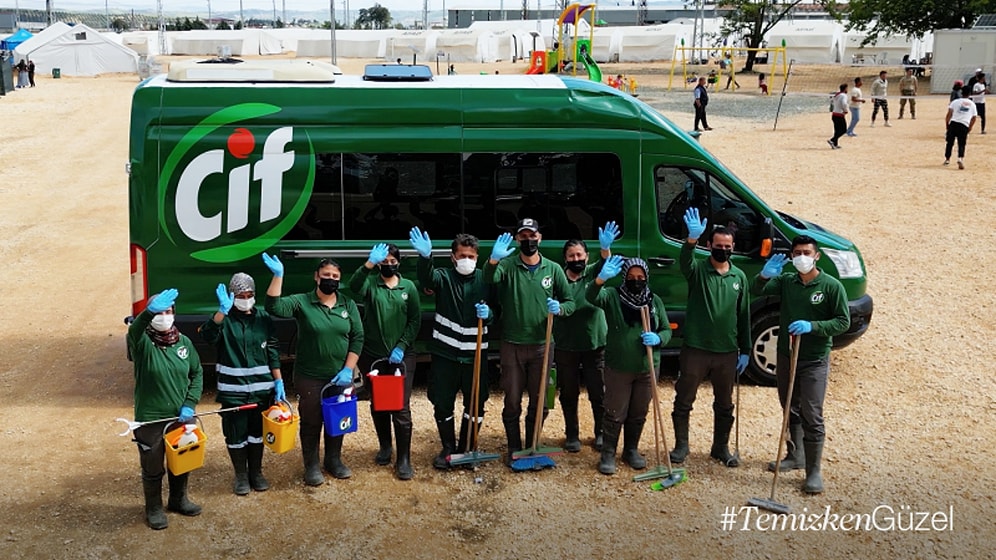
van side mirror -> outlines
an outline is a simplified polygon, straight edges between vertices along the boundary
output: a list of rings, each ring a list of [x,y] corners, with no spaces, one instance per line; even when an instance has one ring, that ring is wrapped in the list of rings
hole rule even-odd
[[[772,220],[770,217],[766,217],[763,221],[761,228],[759,228],[760,240],[760,256],[763,258],[768,258],[772,253],[773,247],[774,229]]]

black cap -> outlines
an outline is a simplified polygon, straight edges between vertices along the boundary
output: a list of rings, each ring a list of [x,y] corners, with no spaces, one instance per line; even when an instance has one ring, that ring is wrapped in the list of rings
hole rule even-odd
[[[531,218],[524,218],[517,223],[516,232],[519,232],[523,230],[530,230],[534,232],[539,232],[539,225],[537,221]]]

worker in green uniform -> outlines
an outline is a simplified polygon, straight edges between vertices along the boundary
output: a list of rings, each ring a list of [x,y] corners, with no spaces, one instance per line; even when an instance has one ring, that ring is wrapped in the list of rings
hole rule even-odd
[[[694,254],[698,239],[706,232],[707,220],[700,219],[698,208],[688,208],[684,217],[689,234],[679,253],[680,269],[688,284],[688,299],[682,349],[679,358],[679,375],[675,385],[675,396],[672,417],[676,446],[669,454],[673,463],[683,463],[689,452],[689,418],[699,385],[707,376],[712,384],[714,397],[713,406],[714,417],[713,438],[710,456],[729,467],[739,466],[739,458],[730,453],[728,447],[729,435],[734,422],[733,388],[736,377],[746,369],[751,345],[748,281],[744,272],[729,261],[735,244],[733,232],[723,227],[713,228],[707,247],[710,251],[709,259],[695,261]]]
[[[361,373],[369,373],[375,361],[387,357],[390,365],[404,364],[405,374],[403,408],[397,411],[375,411],[371,400],[371,414],[379,442],[379,450],[374,457],[377,465],[390,465],[392,450],[391,428],[393,423],[397,444],[396,475],[399,480],[410,480],[413,475],[410,459],[411,438],[413,429],[410,402],[415,364],[415,353],[411,350],[421,323],[420,297],[414,283],[399,274],[400,252],[396,245],[380,243],[372,247],[367,260],[350,278],[349,285],[353,294],[363,302],[364,345],[358,362]],[[380,367],[379,374],[391,374],[396,367]]]
[[[791,442],[786,458],[782,460],[778,470],[805,469],[807,475],[801,490],[815,495],[823,491],[821,463],[825,437],[823,410],[829,372],[829,356],[833,336],[843,334],[851,325],[845,290],[840,281],[816,267],[820,255],[816,241],[809,236],[801,235],[792,240],[791,261],[797,273],[781,274],[787,259],[784,255],[775,254],[765,265],[752,284],[752,294],[780,297],[780,317],[776,368],[779,396],[783,408],[791,398],[790,419]],[[788,380],[790,368],[790,338],[784,334],[801,337],[793,394],[788,395]],[[775,465],[771,462],[769,469],[774,470]]]
[[[134,399],[134,413],[136,422],[146,422],[178,417],[178,423],[186,423],[192,420],[203,389],[203,372],[198,353],[190,339],[174,327],[175,301],[179,292],[175,289],[167,289],[149,298],[147,308],[137,316],[128,328],[127,343],[133,362],[135,382]],[[150,529],[166,529],[169,524],[162,505],[162,480],[164,473],[165,449],[163,424],[154,422],[137,428],[132,432],[139,451],[145,502],[145,517]],[[178,476],[168,473],[169,496],[166,509],[187,516],[195,516],[201,514],[201,507],[188,499],[187,492],[189,472]]]
[[[334,478],[345,479],[351,477],[351,471],[341,460],[343,436],[332,437],[323,431],[323,419],[321,407],[322,389],[329,381],[341,388],[351,387],[364,339],[364,332],[359,312],[354,302],[338,293],[341,279],[341,269],[338,263],[330,259],[321,259],[314,274],[315,291],[281,297],[284,267],[277,257],[263,254],[263,260],[274,276],[267,290],[266,312],[278,317],[294,317],[297,327],[297,354],[295,364],[295,386],[299,395],[300,435],[305,472],[304,483],[310,486],[319,486],[325,481],[318,463],[319,439],[324,434],[325,453],[322,465]]]
[[[671,330],[663,300],[648,289],[647,264],[640,258],[626,258],[615,255],[607,260],[594,281],[587,285],[585,296],[588,302],[604,310],[608,332],[605,352],[603,441],[598,471],[610,476],[616,472],[615,456],[620,432],[623,431],[624,439],[622,459],[632,468],[638,470],[646,468],[646,460],[639,452],[638,448],[656,381],[650,373],[659,371],[660,355],[659,349],[671,339]],[[602,288],[605,283],[621,273],[625,275],[621,287]],[[644,332],[641,312],[642,307],[649,311],[650,329]],[[654,357],[653,371],[647,360],[646,346],[652,347]]]
[[[563,250],[565,274],[576,305],[575,312],[570,316],[557,318],[554,325],[555,359],[560,402],[565,424],[565,440],[564,449],[569,452],[578,452],[582,449],[579,434],[578,405],[581,385],[585,386],[593,416],[594,448],[599,451],[602,443],[603,393],[604,348],[606,343],[606,328],[604,311],[588,303],[584,296],[587,285],[595,279],[604,261],[611,253],[611,245],[619,233],[616,223],[612,221],[599,229],[600,261],[589,264],[587,246],[583,240],[573,239],[566,242]]]
[[[415,226],[410,233],[410,243],[419,255],[418,278],[421,290],[434,293],[435,309],[432,337],[429,347],[432,359],[427,396],[433,407],[433,412],[442,447],[440,453],[433,459],[433,466],[438,469],[449,469],[448,457],[452,454],[468,452],[469,435],[472,424],[472,395],[473,369],[476,346],[478,318],[482,323],[482,363],[479,380],[478,429],[483,421],[484,407],[488,397],[487,353],[488,345],[487,329],[494,317],[488,304],[493,298],[493,287],[484,281],[483,272],[477,268],[479,240],[470,234],[458,234],[451,243],[450,267],[435,268],[432,259],[432,243],[428,233]],[[461,429],[458,442],[455,435],[454,404],[458,390],[463,396]]]
[[[255,306],[255,281],[249,274],[239,272],[233,275],[228,285],[218,284],[216,291],[220,309],[198,329],[204,341],[215,346],[217,353],[217,401],[227,408],[253,403],[259,406],[254,409],[222,413],[222,429],[235,473],[233,492],[237,495],[248,495],[251,490],[264,491],[270,487],[262,473],[263,445],[262,410],[268,407],[274,397],[277,401],[287,400],[281,375],[278,343],[274,324],[269,314]]]
[[[502,417],[508,445],[507,463],[511,464],[513,453],[522,449],[523,442],[521,429],[522,393],[528,390],[528,403],[525,418],[525,440],[531,445],[536,413],[546,415],[543,394],[540,384],[543,367],[550,367],[543,362],[547,314],[567,316],[574,312],[575,305],[563,269],[553,261],[542,256],[538,250],[542,238],[538,222],[530,217],[518,221],[515,238],[519,249],[519,258],[504,260],[516,251],[510,247],[513,237],[507,232],[498,237],[492,249],[490,258],[484,268],[484,280],[497,286],[497,299],[501,307],[500,323],[502,336],[500,353],[501,383],[505,396]]]

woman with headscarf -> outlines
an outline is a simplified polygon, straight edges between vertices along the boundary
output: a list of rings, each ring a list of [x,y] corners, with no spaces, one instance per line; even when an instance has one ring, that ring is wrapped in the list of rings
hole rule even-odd
[[[150,298],[146,309],[137,316],[128,328],[127,345],[133,361],[135,382],[134,409],[135,420],[139,422],[152,422],[166,418],[178,417],[179,423],[185,423],[193,419],[203,386],[203,372],[198,353],[191,341],[174,326],[174,304],[178,294],[177,289],[168,289]],[[139,449],[145,504],[146,521],[151,529],[164,529],[169,525],[162,504],[162,479],[165,472],[165,448],[162,423],[152,423],[134,429],[133,435]],[[169,496],[166,509],[189,517],[201,514],[201,507],[187,499],[188,472],[178,476],[168,473]]]
[[[219,310],[200,327],[202,339],[215,346],[217,351],[217,401],[227,408],[254,403],[259,405],[254,409],[222,413],[222,428],[235,473],[233,492],[237,495],[248,495],[251,490],[264,491],[270,487],[262,473],[263,443],[263,423],[261,410],[269,406],[272,397],[277,401],[287,400],[281,375],[279,353],[274,323],[267,312],[255,306],[255,281],[249,274],[238,272],[232,277],[228,286],[219,283],[215,291],[219,302]]]
[[[637,451],[652,396],[651,391],[656,390],[656,379],[650,375],[659,368],[659,349],[671,339],[671,331],[665,308],[661,299],[649,290],[647,279],[648,266],[641,258],[623,258],[615,254],[606,261],[594,282],[589,283],[585,296],[588,301],[604,310],[608,333],[605,351],[603,439],[600,462],[598,468],[601,473],[611,475],[616,473],[615,454],[620,432],[624,428],[623,460],[635,470],[646,468],[646,459]],[[622,286],[603,288],[604,284],[621,273],[625,274]],[[650,329],[644,332],[641,313],[643,307],[649,311]],[[648,364],[645,346],[653,347],[654,364]]]

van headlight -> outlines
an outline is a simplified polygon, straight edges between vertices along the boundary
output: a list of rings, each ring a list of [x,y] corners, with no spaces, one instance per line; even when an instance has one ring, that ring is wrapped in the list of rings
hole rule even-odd
[[[851,278],[861,278],[863,274],[860,260],[856,252],[850,251],[831,249],[823,249],[823,253],[828,256],[835,265],[838,271],[840,279]]]

